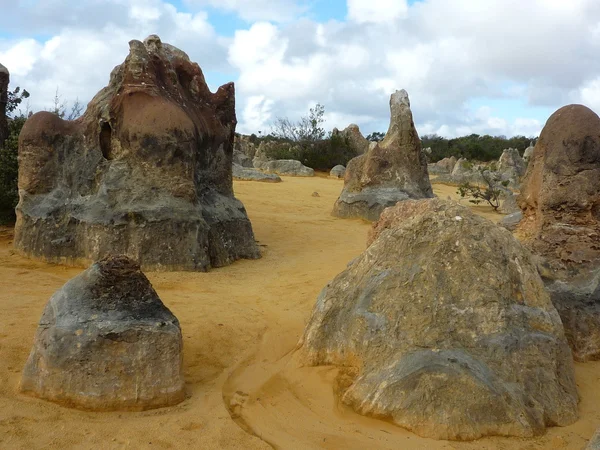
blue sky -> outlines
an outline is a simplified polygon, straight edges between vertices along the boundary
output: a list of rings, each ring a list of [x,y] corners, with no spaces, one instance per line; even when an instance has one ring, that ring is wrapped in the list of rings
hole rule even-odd
[[[600,3],[595,0],[387,0],[155,0],[0,0],[4,19],[0,28],[0,62],[9,68],[13,85],[21,85],[31,92],[30,108],[34,110],[47,108],[57,88],[67,103],[77,98],[85,103],[107,83],[110,70],[127,56],[127,42],[154,34],[185,51],[201,66],[211,89],[229,81],[235,81],[238,130],[247,133],[268,129],[276,117],[298,118],[317,102],[325,106],[328,129],[357,122],[364,134],[386,130],[389,119],[388,98],[395,89],[407,89],[419,133],[436,133],[449,136],[470,133],[537,135],[551,112],[568,103],[582,103],[596,110],[600,110]]]

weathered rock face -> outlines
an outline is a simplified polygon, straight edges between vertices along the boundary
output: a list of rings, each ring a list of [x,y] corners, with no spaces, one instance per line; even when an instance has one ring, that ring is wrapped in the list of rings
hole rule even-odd
[[[517,149],[510,148],[504,150],[500,158],[499,158],[497,171],[501,174],[503,180],[509,181],[512,186],[519,186],[521,178],[523,177],[526,171],[527,165],[519,153]]]
[[[598,429],[592,437],[588,443],[585,449],[586,450],[600,450],[600,429]]]
[[[523,159],[526,165],[527,164],[528,164],[533,154],[534,146],[530,144],[530,146],[524,150]]]
[[[280,160],[266,161],[258,163],[255,157],[254,164],[255,168],[261,169],[267,173],[288,176],[310,177],[314,176],[314,169],[304,166],[300,161],[292,160]]]
[[[84,272],[68,282],[50,298],[41,318],[32,350],[24,370],[20,388],[22,392],[71,407],[90,410],[141,410],[173,405],[182,401],[185,396],[182,363],[182,336],[178,320],[163,304],[138,265],[126,257],[118,256],[98,261]]]
[[[2,147],[5,141],[8,137],[9,131],[8,126],[8,122],[6,114],[7,103],[8,97],[9,73],[8,69],[1,64],[0,65],[0,147]]]
[[[243,135],[236,133],[234,139],[234,151],[242,153],[252,160],[256,154],[257,148],[256,144],[252,141],[250,136]]]
[[[509,232],[474,214],[468,208],[435,199],[400,202],[382,213],[382,222],[374,226],[371,245],[325,288],[320,295],[301,342],[301,354],[308,365],[332,365],[340,368],[336,387],[343,402],[362,414],[387,419],[420,435],[438,439],[475,439],[485,435],[532,436],[542,434],[546,426],[571,424],[577,419],[577,395],[572,358],[559,316],[552,304],[529,253]]]
[[[519,211],[506,215],[498,224],[502,227],[512,232],[516,230],[519,224],[523,217],[522,213],[519,209]]]
[[[275,174],[265,173],[257,169],[253,168],[243,167],[239,165],[234,163],[232,168],[233,172],[232,171],[234,180],[247,181],[276,182],[282,182],[281,178]]]
[[[421,149],[420,140],[414,125],[407,92],[402,90],[392,95],[390,100],[391,118],[389,129],[383,141],[370,146],[366,153],[351,160],[348,164],[346,170],[344,188],[333,209],[333,215],[340,217],[360,217],[370,220],[377,220],[384,208],[403,200],[434,197],[429,179],[425,157]]]
[[[355,124],[351,124],[343,130],[340,131],[336,129],[333,130],[332,135],[338,135],[346,139],[351,149],[358,155],[365,153],[369,149],[370,141],[365,138],[360,131],[359,126]]]
[[[245,154],[237,150],[234,150],[233,153],[232,162],[240,166],[248,168],[252,168],[253,164],[252,159]]]
[[[37,113],[26,122],[19,139],[19,201],[14,245],[27,254],[52,261],[73,262],[79,259],[95,260],[112,253],[122,253],[140,262],[143,268],[175,270],[205,270],[212,266],[224,266],[240,258],[259,258],[259,252],[244,206],[232,195],[232,147],[236,122],[233,84],[223,85],[214,95],[209,91],[200,68],[177,48],[161,42],[157,36],[151,36],[143,42],[131,41],[129,54],[124,63],[113,70],[109,85],[96,95],[81,118],[73,122],[65,121],[48,112]]]
[[[600,119],[594,112],[582,105],[568,105],[556,111],[548,120],[535,147],[518,201],[524,217],[516,230],[534,253],[542,257],[542,274],[551,293],[552,299],[560,314],[575,358],[582,361],[600,358]]]
[[[330,173],[330,177],[332,178],[341,179],[339,178],[344,178],[346,170],[345,166],[341,165],[336,165],[331,169]]]
[[[452,176],[459,176],[469,174],[472,170],[472,166],[466,158],[461,158],[456,161],[456,162],[451,173]]]
[[[453,156],[451,157],[447,157],[437,162],[428,165],[428,170],[431,175],[446,174],[450,174],[452,173],[457,162],[457,158]]]
[[[503,214],[512,214],[516,212],[521,212],[516,201],[516,197],[513,192],[509,189],[504,188],[502,194],[502,200],[499,208],[499,212]]]

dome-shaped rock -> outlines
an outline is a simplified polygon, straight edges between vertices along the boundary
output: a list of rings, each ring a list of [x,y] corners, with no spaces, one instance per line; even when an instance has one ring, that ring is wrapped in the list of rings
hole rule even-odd
[[[600,119],[596,113],[583,105],[568,105],[556,111],[547,121],[534,148],[522,186],[521,194],[517,200],[524,216],[516,231],[530,249],[542,258],[542,274],[551,293],[552,300],[560,313],[575,358],[582,361],[600,358]]]
[[[185,398],[182,364],[182,336],[178,320],[162,302],[137,264],[122,255],[98,261],[85,271],[68,282],[49,299],[41,318],[31,353],[24,369],[20,388],[22,392],[67,406],[89,410],[140,410],[175,405]]]
[[[385,210],[379,223],[374,226],[371,245],[323,290],[314,308],[301,343],[301,356],[308,365],[332,365],[338,367],[337,389],[343,402],[362,414],[387,419],[420,435],[440,439],[474,440],[485,435],[530,436],[542,434],[546,426],[572,424],[577,418],[577,396],[572,358],[558,313],[552,304],[529,253],[510,233],[458,204],[436,200],[404,201]]]

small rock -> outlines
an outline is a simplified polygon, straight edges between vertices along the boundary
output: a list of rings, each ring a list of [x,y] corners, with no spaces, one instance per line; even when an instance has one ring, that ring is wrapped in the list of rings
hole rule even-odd
[[[49,299],[41,318],[32,350],[23,372],[20,389],[24,393],[67,406],[88,410],[106,411],[121,410],[142,410],[174,405],[182,401],[185,397],[182,357],[183,348],[181,330],[178,320],[162,302],[137,264],[124,256],[114,256],[98,261],[85,271],[68,282]]]

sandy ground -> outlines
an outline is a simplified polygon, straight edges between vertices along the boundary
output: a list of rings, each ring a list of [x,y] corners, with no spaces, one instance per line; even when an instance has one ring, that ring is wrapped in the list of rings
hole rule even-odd
[[[260,449],[264,448],[301,449],[539,449],[582,448],[600,423],[600,363],[577,364],[576,373],[581,397],[579,421],[572,426],[552,429],[539,439],[490,438],[468,443],[426,440],[391,424],[358,416],[334,400],[331,384],[336,372],[332,367],[298,368],[293,353],[320,289],[364,249],[368,224],[360,220],[340,220],[328,215],[344,182],[319,176],[314,178],[284,178],[284,183],[235,182],[236,195],[245,203],[264,257],[257,261],[244,261],[206,273],[147,273],[164,303],[178,316],[183,330],[187,400],[175,407],[136,413],[85,413],[20,395],[17,388],[41,312],[50,295],[82,269],[45,264],[23,258],[12,251],[12,230],[0,228],[0,449],[67,448],[137,449],[141,448]],[[434,190],[441,198],[456,197],[456,188],[436,185]],[[494,220],[501,218],[490,209],[480,205],[474,210]],[[316,190],[320,197],[311,197]]]

